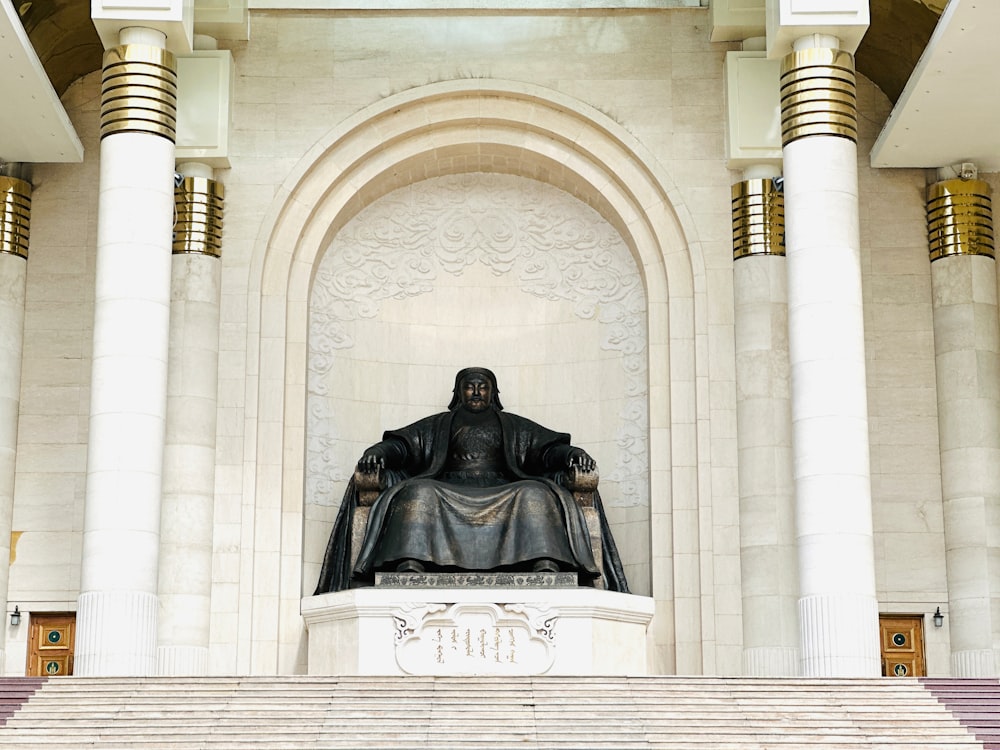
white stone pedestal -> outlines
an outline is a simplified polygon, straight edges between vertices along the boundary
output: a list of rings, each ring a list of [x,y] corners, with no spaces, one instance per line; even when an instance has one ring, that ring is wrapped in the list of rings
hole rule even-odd
[[[559,589],[521,589],[359,588],[304,598],[301,605],[308,632],[308,673],[316,675],[647,675],[647,629],[655,608],[652,598],[585,588]]]

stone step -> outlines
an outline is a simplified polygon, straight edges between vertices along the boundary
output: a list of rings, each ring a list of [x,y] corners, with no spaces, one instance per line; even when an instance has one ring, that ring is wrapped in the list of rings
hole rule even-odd
[[[916,680],[829,680],[710,678],[457,678],[221,677],[215,678],[62,678],[46,681],[0,729],[0,746],[32,750],[88,747],[121,750],[217,750],[297,750],[301,748],[459,748],[524,749],[597,747],[621,750],[629,748],[789,750],[806,746],[845,750],[908,748],[960,750],[984,748],[935,697]]]

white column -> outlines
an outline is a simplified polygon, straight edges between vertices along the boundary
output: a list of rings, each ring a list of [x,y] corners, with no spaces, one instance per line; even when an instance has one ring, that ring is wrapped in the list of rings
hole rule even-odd
[[[739,464],[741,570],[743,621],[743,674],[754,676],[799,675],[798,583],[795,532],[787,318],[787,294],[783,199],[774,179],[780,171],[776,168],[746,169],[744,181],[733,186],[734,278],[737,411],[737,440]]]
[[[105,53],[105,82],[102,93],[102,128],[94,334],[86,496],[80,595],[78,605],[75,673],[81,675],[145,675],[154,673],[155,657],[160,502],[166,396],[174,156],[172,105],[173,57],[164,48],[165,36],[153,30],[134,28],[121,31],[121,45]],[[140,76],[146,83],[142,88],[134,83]]]
[[[0,612],[5,618],[0,627],[6,629],[8,600],[9,560],[12,520],[22,355],[27,252],[30,211],[30,184],[21,179],[0,175]],[[0,674],[5,674],[5,642],[0,639]]]
[[[783,130],[792,412],[800,591],[799,610],[802,651],[802,673],[806,676],[879,676],[878,611],[875,588],[860,253],[853,59],[838,49],[838,39],[812,34],[797,41],[783,64]],[[810,107],[808,100],[818,101],[822,106]],[[842,87],[850,90],[850,96],[841,96]]]
[[[1000,330],[998,324],[996,264],[993,255],[992,218],[988,183],[975,179],[951,179],[930,185],[927,205],[930,248],[939,431],[948,592],[948,614],[954,677],[998,677],[996,641],[1000,627],[1000,414]]]
[[[178,216],[174,242],[166,434],[164,454],[163,498],[161,521],[157,670],[160,675],[207,675],[211,603],[212,559],[221,270],[217,241],[221,231],[221,187],[215,184],[211,167],[188,162],[177,169],[186,178],[175,194]]]

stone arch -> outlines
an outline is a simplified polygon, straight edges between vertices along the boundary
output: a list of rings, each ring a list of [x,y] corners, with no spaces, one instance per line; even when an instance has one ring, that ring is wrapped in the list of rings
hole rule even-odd
[[[696,357],[696,338],[704,339],[708,325],[698,313],[705,285],[701,249],[692,222],[669,176],[646,149],[621,126],[583,102],[535,85],[487,80],[463,80],[437,83],[405,91],[375,103],[336,126],[305,155],[278,190],[255,243],[249,282],[248,351],[251,362],[256,356],[256,395],[248,398],[247,433],[256,444],[254,481],[244,490],[244,504],[255,509],[253,567],[278,566],[280,575],[254,576],[251,671],[289,673],[301,668],[299,604],[303,586],[298,558],[302,540],[308,304],[312,275],[320,254],[340,228],[362,208],[394,189],[432,176],[475,171],[507,173],[543,181],[564,190],[594,208],[622,234],[643,276],[648,304],[651,528],[656,544],[652,560],[653,595],[658,605],[653,624],[657,671],[674,672],[677,643],[700,644],[701,626],[695,605],[684,619],[675,616],[675,555],[698,553],[698,541],[673,539],[674,497],[685,497],[685,507],[698,507],[698,381],[707,382],[707,364]]]

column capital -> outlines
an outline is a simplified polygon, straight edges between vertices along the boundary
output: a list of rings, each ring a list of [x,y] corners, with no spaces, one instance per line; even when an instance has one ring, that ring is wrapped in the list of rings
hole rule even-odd
[[[765,0],[713,0],[709,5],[712,42],[731,41],[741,41],[750,37],[763,36],[766,32],[766,23]]]
[[[768,163],[780,170],[782,154],[780,132],[776,126],[780,119],[779,83],[780,79],[780,61],[767,59],[764,51],[745,51],[727,52],[724,67],[726,102],[726,145],[727,165],[732,169],[744,168],[755,164]]]
[[[840,40],[840,48],[852,54],[856,51],[870,24],[869,0],[766,0],[766,31],[768,57],[780,58],[792,50],[794,42],[799,38],[812,34],[835,36]]]
[[[91,0],[91,16],[105,50],[118,45],[120,32],[128,27],[143,27],[159,31],[165,35],[167,48],[177,53],[188,53],[193,49],[194,0],[159,0],[154,5],[145,0]]]
[[[177,57],[177,156],[178,160],[194,160],[209,164],[216,168],[229,168],[229,159],[235,68],[229,50],[201,49]]]

